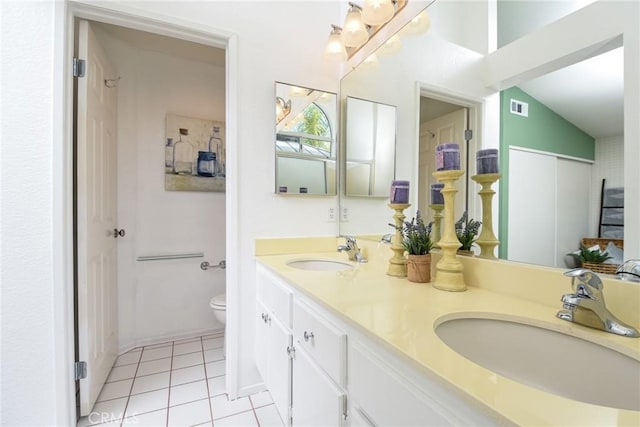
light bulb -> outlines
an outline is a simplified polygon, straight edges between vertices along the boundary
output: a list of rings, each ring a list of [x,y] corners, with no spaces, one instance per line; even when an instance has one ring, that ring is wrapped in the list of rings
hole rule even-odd
[[[345,62],[348,58],[345,46],[343,44],[340,38],[340,28],[334,26],[332,31],[328,39],[324,54],[325,58],[330,61],[339,62]]]
[[[361,12],[357,7],[352,6],[349,11],[346,17],[340,37],[344,45],[348,47],[358,47],[364,44],[368,40],[369,36],[366,26],[362,19]]]
[[[425,10],[411,20],[402,30],[403,34],[410,35],[417,35],[425,33],[430,29],[431,25],[430,17]]]
[[[399,35],[395,34],[379,48],[379,53],[385,55],[392,55],[400,51],[402,44]]]
[[[391,0],[365,0],[362,12],[362,18],[366,24],[373,26],[379,26],[389,21],[394,16],[395,10],[394,6]]]
[[[362,63],[362,68],[371,70],[377,68],[379,65],[379,61],[377,56],[376,53],[373,53],[367,57]]]

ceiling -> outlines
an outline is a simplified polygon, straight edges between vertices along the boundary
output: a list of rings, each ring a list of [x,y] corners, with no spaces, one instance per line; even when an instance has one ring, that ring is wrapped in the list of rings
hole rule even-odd
[[[165,54],[188,60],[205,63],[216,66],[225,67],[226,50],[206,45],[157,34],[104,23],[92,22],[92,26],[99,32],[103,32],[136,48]]]
[[[579,128],[596,139],[622,135],[624,109],[623,46],[573,65],[519,85],[518,87]],[[500,47],[571,13],[593,2],[593,0],[568,0],[543,2],[539,0],[498,0],[498,43]],[[421,121],[428,120],[450,112],[458,107],[432,100],[421,99]]]
[[[623,47],[608,52],[541,77],[520,85],[518,87],[582,130],[596,139],[623,134],[623,120],[624,110],[623,99],[624,93],[623,70]]]

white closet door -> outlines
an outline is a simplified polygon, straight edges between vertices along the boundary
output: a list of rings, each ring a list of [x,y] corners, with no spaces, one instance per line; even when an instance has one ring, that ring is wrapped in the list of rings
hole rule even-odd
[[[557,160],[554,156],[510,149],[509,154],[509,204],[508,227],[508,260],[550,266],[554,266],[556,259],[556,184],[557,180],[556,167]]]
[[[581,239],[589,236],[589,229],[591,210],[591,164],[583,162],[559,158],[557,162],[557,173],[558,177],[557,188],[557,251],[555,267],[565,268],[566,264],[564,260],[566,254],[577,250]]]

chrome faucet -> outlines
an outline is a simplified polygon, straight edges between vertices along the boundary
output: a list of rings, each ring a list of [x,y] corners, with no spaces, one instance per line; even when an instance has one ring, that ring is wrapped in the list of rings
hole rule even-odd
[[[347,252],[350,261],[355,261],[361,263],[366,263],[367,259],[362,255],[358,246],[355,238],[351,236],[343,236],[346,241],[346,245],[339,245],[337,249],[339,253],[340,252]]]
[[[640,282],[640,260],[636,259],[631,259],[624,262],[616,271],[616,275],[622,280],[637,282]]]
[[[557,313],[558,318],[593,328],[603,330],[611,333],[631,337],[640,337],[638,330],[624,323],[615,317],[606,307],[604,299],[602,282],[598,276],[590,270],[581,268],[575,268],[564,273],[565,276],[572,277],[572,287],[575,293],[563,295],[562,300],[564,309]]]

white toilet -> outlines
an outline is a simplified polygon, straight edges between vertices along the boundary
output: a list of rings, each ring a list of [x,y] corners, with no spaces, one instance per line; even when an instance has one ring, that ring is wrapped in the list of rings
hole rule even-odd
[[[226,323],[226,294],[224,293],[215,296],[211,298],[210,302],[210,306],[213,310],[214,315],[216,320],[224,326]]]

